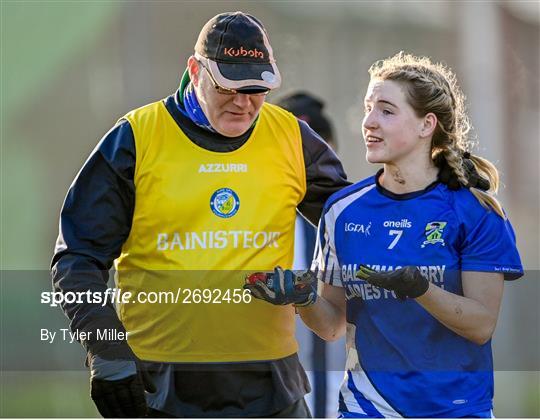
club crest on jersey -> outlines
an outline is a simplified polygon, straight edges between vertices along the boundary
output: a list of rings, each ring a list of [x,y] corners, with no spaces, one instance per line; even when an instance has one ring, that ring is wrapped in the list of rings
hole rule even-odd
[[[213,193],[210,200],[210,206],[214,214],[220,217],[225,218],[229,218],[235,215],[238,211],[240,205],[240,201],[238,195],[232,190],[228,188],[220,188]]]
[[[435,245],[433,244],[441,243],[443,247],[445,244],[444,240],[442,237],[444,229],[448,222],[437,221],[433,221],[435,222],[430,222],[426,224],[425,231],[426,239],[421,246],[423,249],[426,245],[430,244]]]

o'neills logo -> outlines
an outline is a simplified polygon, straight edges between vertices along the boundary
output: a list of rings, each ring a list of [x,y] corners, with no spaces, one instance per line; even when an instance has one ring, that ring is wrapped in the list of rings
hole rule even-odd
[[[234,57],[248,57],[264,59],[264,53],[256,49],[246,49],[242,46],[239,48],[224,48],[223,53],[225,56]]]

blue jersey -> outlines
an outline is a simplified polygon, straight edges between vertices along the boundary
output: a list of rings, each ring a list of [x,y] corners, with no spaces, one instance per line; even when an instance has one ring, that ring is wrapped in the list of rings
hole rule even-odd
[[[373,286],[354,277],[361,262],[380,272],[414,264],[434,284],[452,293],[463,295],[460,271],[501,272],[506,279],[517,279],[523,272],[511,224],[492,211],[483,207],[467,188],[454,191],[437,182],[418,192],[396,195],[383,188],[377,181],[378,174],[340,191],[328,199],[319,227],[318,247],[314,264],[323,282],[345,288],[347,303],[347,362],[345,379],[339,395],[339,409],[342,417],[458,417],[491,411],[493,395],[493,370],[491,342],[480,346],[458,335],[439,322],[413,299],[401,301],[390,291]]]

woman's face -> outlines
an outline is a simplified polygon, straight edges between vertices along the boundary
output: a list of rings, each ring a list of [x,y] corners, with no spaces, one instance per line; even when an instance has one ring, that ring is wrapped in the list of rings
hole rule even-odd
[[[372,79],[368,87],[364,101],[365,111],[363,122],[363,136],[367,150],[366,155],[367,162],[372,163],[398,164],[404,161],[409,161],[417,155],[423,157],[427,153],[426,147],[430,149],[430,142],[423,137],[424,119],[417,117],[415,112],[406,100],[405,87],[402,83],[389,80]]]

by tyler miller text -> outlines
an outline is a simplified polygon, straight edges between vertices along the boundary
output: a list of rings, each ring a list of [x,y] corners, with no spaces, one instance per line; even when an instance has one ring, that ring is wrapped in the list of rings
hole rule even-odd
[[[119,331],[113,328],[109,329],[105,328],[87,332],[77,330],[73,332],[68,329],[51,330],[47,329],[41,329],[40,334],[40,340],[51,344],[57,341],[63,341],[71,343],[91,340],[104,341],[119,341],[126,340],[128,336],[129,332]]]

